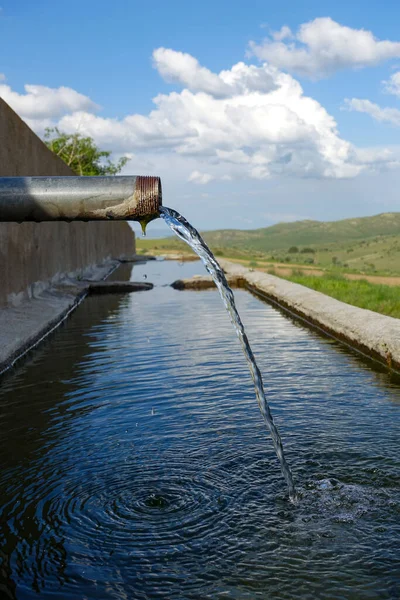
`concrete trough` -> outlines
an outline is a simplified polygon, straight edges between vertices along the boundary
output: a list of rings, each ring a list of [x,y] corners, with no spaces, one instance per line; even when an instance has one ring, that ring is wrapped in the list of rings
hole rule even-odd
[[[171,287],[178,290],[200,290],[215,289],[215,285],[211,276],[195,276],[191,278],[185,279],[181,279],[177,280],[171,284]],[[232,288],[244,287],[245,283],[243,279],[236,277],[229,277],[228,275],[227,279],[230,286]]]
[[[301,285],[221,259],[220,263],[225,272],[231,287],[242,287],[277,305],[284,310],[368,357],[373,359],[386,366],[390,372],[400,374],[400,320],[371,311],[353,306]],[[210,276],[185,280],[180,280],[171,285],[176,289],[206,289],[214,287]]]

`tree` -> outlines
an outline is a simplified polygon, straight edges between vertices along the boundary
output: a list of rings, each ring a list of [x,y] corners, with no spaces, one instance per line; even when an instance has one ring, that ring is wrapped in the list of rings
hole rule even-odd
[[[291,253],[298,253],[298,251],[299,251],[297,246],[293,246],[289,248],[288,252]]]
[[[62,159],[77,175],[86,176],[95,176],[114,175],[118,174],[129,160],[127,157],[120,158],[117,163],[113,163],[110,159],[111,151],[100,151],[91,137],[85,137],[78,133],[72,134],[68,134],[61,132],[57,127],[45,129],[44,141],[47,147]]]

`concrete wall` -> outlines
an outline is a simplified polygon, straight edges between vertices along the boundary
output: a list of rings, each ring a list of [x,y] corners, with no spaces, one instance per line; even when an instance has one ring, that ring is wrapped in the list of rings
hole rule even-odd
[[[46,287],[51,280],[57,281],[67,274],[79,275],[89,266],[100,263],[108,258],[135,254],[135,238],[133,232],[127,223],[115,222],[93,223],[55,223],[29,223],[18,224],[8,223],[0,223],[0,306],[15,305],[34,294],[36,289]],[[51,152],[45,145],[4,101],[0,98],[0,176],[35,176],[54,175],[61,176],[74,174],[65,163]]]

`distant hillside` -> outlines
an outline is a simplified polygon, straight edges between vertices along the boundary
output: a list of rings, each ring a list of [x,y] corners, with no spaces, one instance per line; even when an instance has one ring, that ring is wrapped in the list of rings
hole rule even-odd
[[[400,213],[385,213],[378,216],[349,219],[334,222],[304,221],[280,224],[257,230],[220,230],[202,233],[215,255],[254,262],[259,261],[271,261],[275,263],[291,263],[297,265],[314,265],[324,269],[336,268],[355,273],[378,273],[392,275],[400,275]],[[185,253],[190,251],[184,243],[176,238],[145,240],[137,238],[138,252],[160,254],[167,252]]]
[[[383,213],[377,216],[356,218],[330,222],[324,222],[307,220],[289,223],[282,223],[266,228],[251,230],[221,230],[205,232],[204,237],[211,247],[220,247],[257,252],[267,252],[289,248],[291,246],[309,246],[334,243],[343,243],[382,236],[400,234],[400,213]]]

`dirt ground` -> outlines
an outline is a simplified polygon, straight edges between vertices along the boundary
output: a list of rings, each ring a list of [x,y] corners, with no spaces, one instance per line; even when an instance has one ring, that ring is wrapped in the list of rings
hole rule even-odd
[[[298,264],[264,262],[255,268],[255,270],[266,272],[273,269],[277,276],[290,276],[294,270],[299,271],[306,275],[322,276],[325,271],[315,266],[303,266]],[[369,275],[347,273],[343,273],[344,278],[351,280],[366,280],[372,283],[393,286],[400,286],[400,276],[391,276]],[[165,259],[185,261],[198,260],[197,256],[192,254],[162,253]],[[250,261],[239,259],[227,259],[240,264],[247,266]]]
[[[400,277],[392,276],[381,276],[353,274],[345,274],[345,278],[355,280],[360,279],[364,279],[372,283],[389,285],[390,286],[400,286]]]
[[[262,265],[256,267],[255,269],[260,271],[267,272],[273,268],[277,276],[289,276],[292,274],[293,270],[300,271],[305,275],[322,276],[325,271],[315,266],[303,266],[298,264],[284,263],[262,263]],[[361,274],[343,273],[343,275],[346,279],[353,280],[366,280],[372,283],[393,286],[400,286],[400,276],[365,275]],[[248,261],[237,259],[229,259],[235,262],[247,265]]]
[[[353,280],[366,280],[372,283],[393,286],[400,286],[400,277],[392,276],[367,275],[359,274],[343,273],[343,275],[346,279]],[[276,275],[289,276],[292,274],[293,268],[286,266],[271,265],[271,267],[265,268],[256,268],[267,273],[273,266]],[[300,272],[305,275],[320,276],[324,274],[323,270],[316,268],[300,267],[296,264],[295,270]]]

